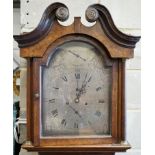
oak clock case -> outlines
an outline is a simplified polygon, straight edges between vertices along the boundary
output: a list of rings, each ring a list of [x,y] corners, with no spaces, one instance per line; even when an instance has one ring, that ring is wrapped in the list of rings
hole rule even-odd
[[[64,21],[68,19],[69,15],[68,9],[64,4],[58,3],[53,3],[45,11],[39,24],[35,30],[29,33],[14,37],[21,49],[19,54],[27,60],[27,135],[27,142],[22,146],[29,151],[37,151],[40,155],[47,154],[92,154],[92,153],[108,155],[113,155],[117,152],[123,152],[130,148],[125,136],[125,78],[125,59],[133,57],[133,51],[136,43],[139,41],[140,37],[129,36],[119,31],[115,26],[109,12],[104,6],[97,4],[90,6],[86,11],[86,19],[90,22],[96,22],[94,26],[90,27],[86,27],[82,25],[79,17],[76,17],[73,24],[69,26],[62,26],[57,20]]]

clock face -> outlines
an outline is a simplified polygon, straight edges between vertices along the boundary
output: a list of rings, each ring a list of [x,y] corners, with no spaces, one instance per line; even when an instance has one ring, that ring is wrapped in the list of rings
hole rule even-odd
[[[111,123],[110,119],[111,111],[111,90],[112,72],[111,67],[106,66],[102,55],[96,48],[91,45],[87,43],[73,41],[75,42],[69,42],[62,45],[57,48],[55,53],[49,61],[47,67],[42,67],[41,84],[41,137],[64,136],[81,136],[110,135],[111,129],[110,130]]]

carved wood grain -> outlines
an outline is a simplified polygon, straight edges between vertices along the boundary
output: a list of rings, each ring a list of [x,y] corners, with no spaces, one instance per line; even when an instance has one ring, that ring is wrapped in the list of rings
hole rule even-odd
[[[26,47],[21,49],[21,57],[43,57],[44,54],[49,45],[58,39],[64,36],[71,34],[76,34],[76,33],[80,34],[84,34],[88,36],[96,39],[102,43],[108,49],[109,53],[112,58],[132,58],[133,56],[133,49],[127,48],[122,47],[110,40],[106,35],[102,29],[101,25],[100,24],[98,20],[94,26],[90,27],[86,27],[81,23],[80,18],[76,17],[75,20],[75,21],[72,25],[65,27],[61,25],[56,21],[54,23],[52,28],[46,37],[36,44],[35,44],[32,46]]]

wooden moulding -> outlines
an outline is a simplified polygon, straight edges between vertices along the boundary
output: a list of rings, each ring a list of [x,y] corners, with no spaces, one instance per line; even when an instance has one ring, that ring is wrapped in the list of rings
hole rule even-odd
[[[83,155],[83,152],[66,152],[68,153],[62,152],[64,153],[60,152],[52,152],[53,153],[51,154],[51,152],[43,152],[39,152],[39,155],[71,155],[75,154],[73,155]],[[84,154],[86,155],[114,155],[114,153],[110,153],[104,152],[104,154],[103,153],[95,152],[88,152]]]
[[[95,38],[103,44],[105,45],[109,52],[111,57],[114,58],[132,58],[133,56],[133,47],[134,49],[136,43],[139,41],[140,37],[130,36],[125,34],[121,32],[117,29],[107,8],[99,4],[96,4],[89,7],[86,11],[86,19],[91,22],[95,21],[96,19],[96,23],[95,25],[91,27],[87,27],[82,24],[79,17],[76,17],[73,24],[69,26],[63,26],[58,23],[57,18],[63,21],[67,20],[68,16],[67,12],[68,8],[63,4],[59,3],[54,3],[47,8],[44,13],[39,24],[38,25],[32,32],[21,35],[14,35],[14,39],[18,42],[18,44],[21,49],[21,57],[43,57],[44,54],[48,46],[53,42],[60,38],[70,34],[84,34],[91,37]],[[64,17],[57,17],[61,14],[58,11],[59,8],[63,8],[64,6],[65,10],[63,13]],[[56,12],[58,12],[57,14],[56,16]]]
[[[128,144],[112,144],[96,145],[87,145],[71,146],[53,146],[37,147],[30,144],[25,144],[25,147],[23,144],[23,148],[27,149],[28,151],[47,152],[45,151],[60,152],[71,152],[78,151],[87,153],[88,152],[99,152],[97,153],[106,152],[122,152],[126,151],[126,150],[131,148],[132,147]]]

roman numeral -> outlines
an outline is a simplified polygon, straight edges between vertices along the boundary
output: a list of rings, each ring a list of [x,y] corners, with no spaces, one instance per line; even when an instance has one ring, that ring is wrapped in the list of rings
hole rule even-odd
[[[67,123],[65,119],[64,118],[61,122],[62,125],[65,126],[66,126]]]
[[[106,102],[102,99],[98,101],[98,103],[102,103]]]
[[[87,77],[87,73],[86,73],[84,81],[85,81]]]
[[[60,88],[56,87],[53,87],[53,88],[58,90]]]
[[[68,81],[66,76],[63,76],[62,79],[67,82]]]
[[[55,103],[55,99],[51,99],[50,101],[49,99],[49,103]]]
[[[80,73],[75,73],[75,75],[76,79],[80,79]]]
[[[51,112],[53,116],[54,117],[58,116],[58,110],[56,109],[52,111]]]
[[[102,89],[103,88],[100,87],[96,88],[96,91],[98,91]]]
[[[100,117],[101,116],[101,112],[100,111],[96,111],[95,114],[96,116]]]
[[[78,128],[78,123],[74,122],[74,128]]]
[[[88,81],[89,82],[90,82],[92,77],[90,77]]]

